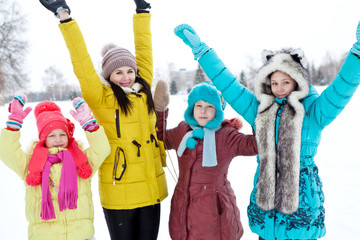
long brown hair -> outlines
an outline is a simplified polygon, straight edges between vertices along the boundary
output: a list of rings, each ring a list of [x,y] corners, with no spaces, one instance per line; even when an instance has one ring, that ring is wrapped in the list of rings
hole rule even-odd
[[[109,82],[112,89],[119,105],[121,110],[125,115],[126,116],[131,113],[132,107],[133,107],[132,103],[122,88],[117,85],[113,83],[108,79],[107,81]],[[144,92],[147,96],[147,102],[148,114],[150,114],[155,111],[154,104],[153,100],[150,86],[144,79],[137,75],[134,81],[140,83],[143,87],[140,91],[140,92]]]

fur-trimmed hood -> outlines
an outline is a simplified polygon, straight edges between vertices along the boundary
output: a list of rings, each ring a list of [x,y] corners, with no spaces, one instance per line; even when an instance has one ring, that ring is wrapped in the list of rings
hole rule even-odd
[[[284,49],[276,52],[266,51],[263,52],[264,65],[260,68],[254,82],[255,95],[259,102],[258,112],[255,121],[257,131],[256,135],[258,147],[260,163],[260,168],[257,185],[257,203],[260,208],[267,211],[275,209],[285,214],[290,214],[297,211],[299,202],[299,185],[300,163],[301,133],[302,125],[305,111],[301,100],[309,94],[310,86],[310,81],[307,61],[304,56],[303,52],[299,49]],[[280,71],[287,74],[297,82],[297,88],[287,96],[287,98],[281,101],[277,100],[271,91],[271,87],[269,77],[274,71]]]
[[[294,99],[295,100],[300,100],[307,96],[309,92],[310,86],[310,75],[308,69],[308,62],[305,57],[303,51],[300,49],[295,49],[289,48],[275,51],[264,50],[262,54],[262,59],[264,64],[259,70],[254,81],[254,87],[255,95],[259,102],[260,102],[259,111],[263,110],[273,103],[275,96],[272,94],[269,76],[276,71],[280,71],[289,75],[293,79],[297,82],[298,88],[294,91],[288,96],[288,100]]]

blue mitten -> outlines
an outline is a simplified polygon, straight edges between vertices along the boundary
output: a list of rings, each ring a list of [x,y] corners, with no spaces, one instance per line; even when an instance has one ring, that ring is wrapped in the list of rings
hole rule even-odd
[[[194,59],[196,60],[203,56],[210,48],[204,43],[202,42],[201,41],[199,37],[195,31],[190,25],[186,24],[180,24],[182,25],[178,25],[174,30],[174,33],[180,38],[184,41],[184,43],[191,47],[195,58]]]
[[[360,22],[359,22],[356,32],[356,34],[357,42],[353,44],[353,46],[350,51],[355,54],[359,56],[360,56]]]

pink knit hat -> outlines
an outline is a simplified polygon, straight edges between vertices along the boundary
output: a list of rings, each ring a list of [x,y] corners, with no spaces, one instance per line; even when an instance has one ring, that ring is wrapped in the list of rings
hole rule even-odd
[[[108,80],[112,72],[118,68],[124,66],[128,66],[134,69],[136,74],[137,72],[137,66],[135,58],[130,52],[130,51],[124,48],[119,47],[113,44],[107,44],[103,49],[102,54],[103,58],[102,63],[102,70],[104,78]]]
[[[48,153],[48,149],[44,144],[49,133],[56,129],[61,129],[65,131],[69,139],[68,143],[67,150],[71,152],[77,168],[79,176],[85,179],[91,176],[92,172],[91,166],[87,164],[87,159],[83,152],[79,148],[73,136],[75,126],[71,121],[63,116],[59,107],[55,103],[48,101],[43,101],[36,106],[34,112],[39,135],[39,142],[34,149],[28,167],[29,173],[26,177],[26,181],[28,185],[35,186],[39,185],[41,182],[41,173],[47,160]]]

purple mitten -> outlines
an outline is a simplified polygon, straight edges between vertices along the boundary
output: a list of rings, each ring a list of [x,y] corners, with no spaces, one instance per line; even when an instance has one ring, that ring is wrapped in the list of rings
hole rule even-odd
[[[10,114],[6,123],[8,127],[19,129],[22,127],[23,119],[31,112],[32,108],[28,107],[24,110],[23,111],[23,106],[24,106],[27,100],[26,96],[24,95],[19,95],[14,97],[14,98],[9,105],[9,110]]]
[[[81,124],[82,128],[86,130],[88,129],[88,125],[92,125],[96,123],[96,121],[93,116],[91,111],[86,102],[81,98],[78,97],[73,100],[73,105],[76,111],[76,113],[74,110],[70,110],[70,114]]]

